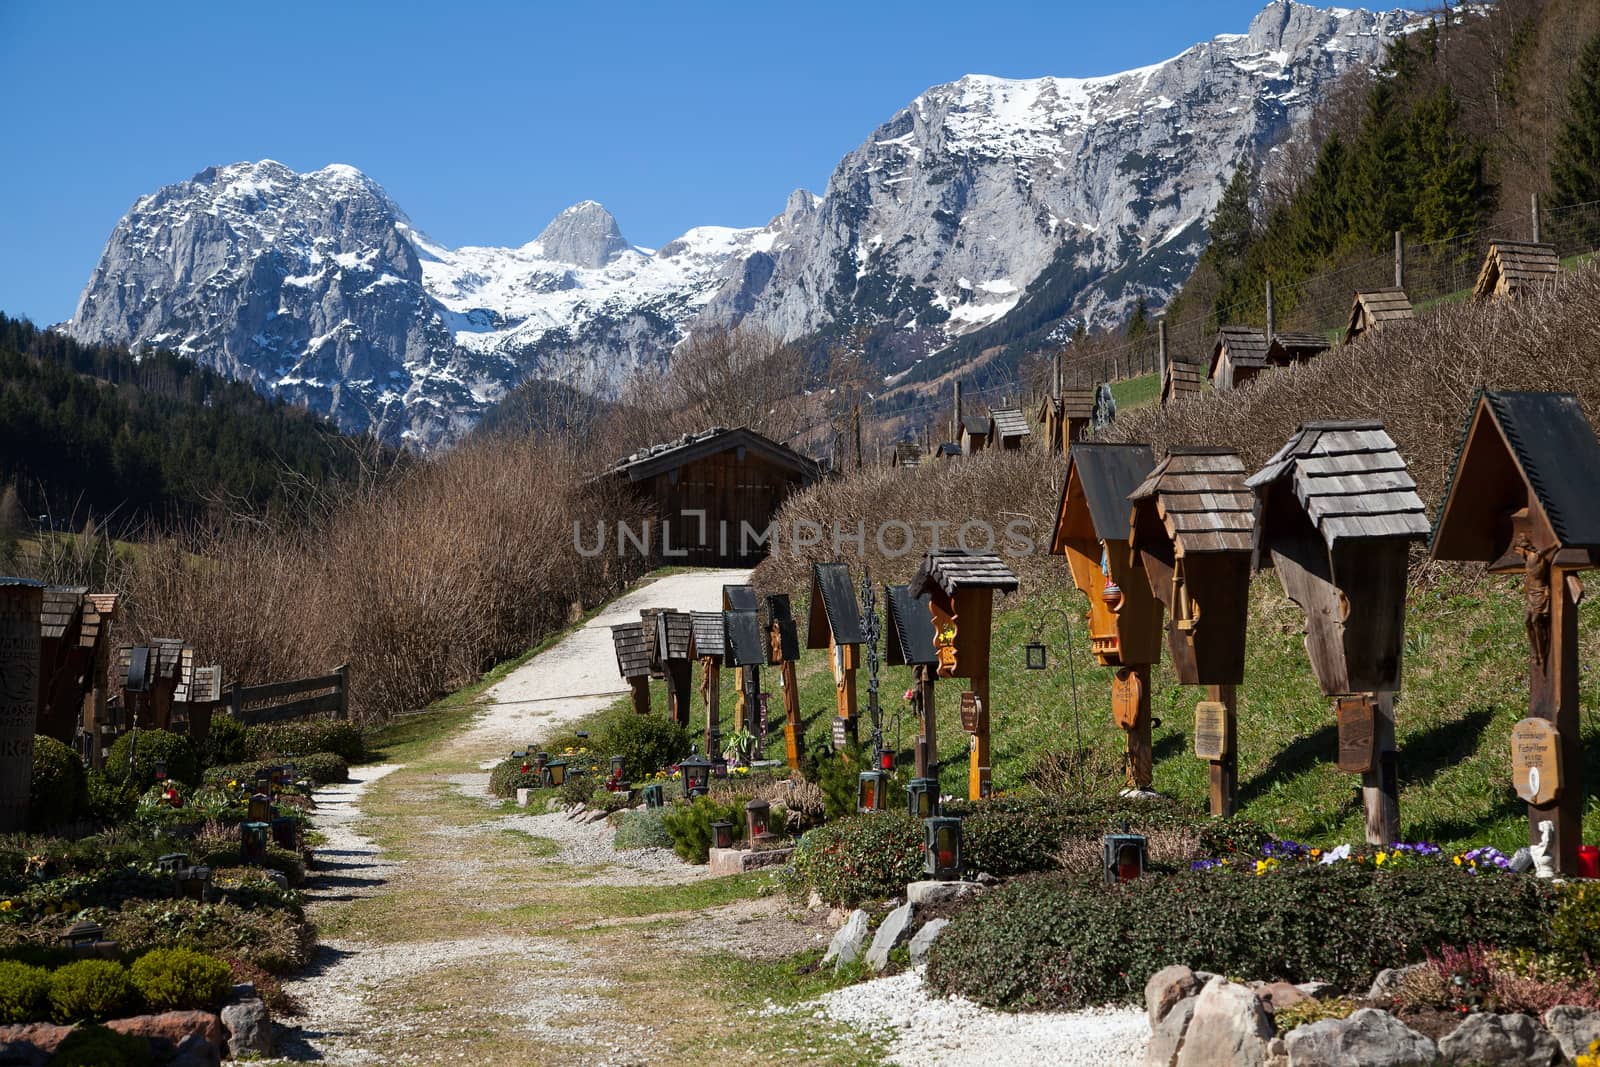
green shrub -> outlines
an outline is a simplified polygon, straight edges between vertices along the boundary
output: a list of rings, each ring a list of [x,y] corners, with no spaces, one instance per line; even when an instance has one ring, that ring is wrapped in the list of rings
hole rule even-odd
[[[43,968],[9,960],[0,961],[0,1024],[17,1024],[35,1021],[45,1018],[49,1011],[50,976]]]
[[[350,764],[358,763],[366,758],[364,739],[359,727],[352,722],[336,720],[307,720],[295,722],[250,726],[245,729],[245,760],[281,759],[292,755],[296,760],[307,753],[334,753]]]
[[[625,790],[614,791],[607,789],[603,786],[593,788],[585,802],[588,807],[592,809],[613,812],[629,807],[629,792]]]
[[[688,729],[660,715],[640,715],[629,709],[619,709],[606,714],[596,731],[596,739],[590,746],[602,765],[612,756],[623,756],[626,773],[632,781],[639,781],[687,756],[692,749]]]
[[[41,829],[60,826],[78,818],[87,807],[88,797],[85,773],[80,757],[68,746],[48,736],[39,735],[34,737],[28,820],[31,829]]]
[[[126,1014],[137,1002],[138,996],[127,969],[119,962],[101,959],[86,959],[65,965],[51,974],[49,996],[53,1017],[59,1024],[113,1018]]]
[[[617,817],[617,829],[613,843],[614,847],[620,850],[650,848],[672,848],[673,841],[665,826],[663,816],[666,809],[647,809],[643,811],[626,811]]]
[[[232,989],[232,973],[227,963],[213,956],[187,948],[176,947],[152,950],[139,957],[131,967],[132,981],[151,1009],[156,1012],[193,1009],[212,1010],[220,1006]]]
[[[138,800],[138,791],[125,782],[115,781],[102,771],[90,769],[86,775],[86,798],[85,815],[99,823],[114,826],[120,824],[132,816]]]
[[[100,1025],[76,1027],[58,1047],[56,1054],[50,1061],[52,1067],[151,1067],[155,1062],[149,1039],[122,1034]]]
[[[247,727],[229,714],[217,713],[211,719],[207,735],[201,746],[201,755],[204,766],[208,767],[245,762],[251,758],[247,737]]]
[[[315,947],[315,928],[292,911],[260,908],[248,910],[226,903],[205,903],[187,899],[126,904],[118,911],[97,912],[93,918],[104,926],[107,937],[117,941],[125,953],[136,954],[155,948],[184,946],[222,956],[238,957],[277,975],[297,971],[308,965]]]
[[[515,797],[518,788],[542,788],[542,774],[532,769],[532,761],[519,758],[507,758],[495,766],[490,775],[490,791],[495,797],[506,798]],[[521,769],[526,762],[530,769],[524,773]]]
[[[923,876],[923,825],[902,812],[883,812],[845,817],[811,830],[801,836],[784,877],[792,891],[799,896],[814,889],[825,903],[837,906],[853,906],[867,901],[883,899],[900,893],[906,884]]]
[[[1600,882],[1568,882],[1562,889],[1551,924],[1550,950],[1559,960],[1580,973],[1585,970],[1591,974],[1600,973]]]
[[[855,813],[857,804],[859,773],[870,763],[860,745],[851,745],[842,754],[833,752],[830,741],[818,744],[813,761],[818,785],[824,796],[824,815],[827,820],[839,819]]]
[[[345,781],[348,777],[348,765],[342,757],[335,753],[314,753],[307,755],[297,755],[291,761],[299,776],[307,779],[315,785]],[[283,765],[283,760],[257,760],[242,763],[213,766],[204,772],[205,782],[218,783],[234,780],[247,785],[253,782],[259,772]]]
[[[159,761],[165,761],[168,777],[192,785],[200,783],[200,764],[193,745],[188,737],[161,730],[140,730],[121,735],[114,743],[105,758],[104,770],[110,780],[119,784],[128,784],[141,793],[156,782],[155,764]],[[130,754],[133,760],[130,768]]]
[[[561,786],[557,788],[556,794],[563,804],[586,804],[594,790],[594,778],[590,776],[572,774],[570,766]]]
[[[990,1006],[1011,1009],[1075,1009],[1092,1005],[1137,1001],[1149,975],[1175,962],[1246,979],[1324,980],[1349,989],[1365,988],[1380,969],[1418,961],[1441,945],[1475,942],[1510,948],[1537,944],[1545,936],[1554,902],[1551,888],[1533,879],[1499,875],[1474,875],[1449,865],[1431,864],[1376,871],[1353,864],[1286,868],[1262,877],[1235,870],[1187,872],[1107,887],[1098,876],[1063,873],[1018,880],[980,897],[957,914],[936,943],[929,960],[925,981],[940,994],[960,994]]]
[[[690,801],[680,801],[662,810],[662,823],[671,840],[674,852],[687,862],[701,864],[708,862],[711,841],[711,822],[725,820],[732,823],[734,840],[742,839],[744,828],[743,801],[721,800],[707,796],[699,796]]]

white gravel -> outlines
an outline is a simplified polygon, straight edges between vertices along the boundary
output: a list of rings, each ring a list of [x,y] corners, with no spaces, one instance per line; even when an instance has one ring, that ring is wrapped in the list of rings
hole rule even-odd
[[[912,1067],[985,1067],[996,1063],[1045,1067],[1109,1067],[1141,1064],[1150,1034],[1145,1011],[1130,1009],[1096,1009],[1064,1013],[1006,1013],[987,1009],[962,998],[940,999],[929,994],[922,982],[922,968],[843,988],[802,1006],[816,1017],[854,1026],[890,1043],[887,1062]]]

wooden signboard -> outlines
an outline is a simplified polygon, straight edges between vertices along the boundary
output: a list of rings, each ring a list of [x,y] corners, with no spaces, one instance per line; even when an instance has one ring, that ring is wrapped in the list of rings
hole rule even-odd
[[[1137,672],[1125,668],[1116,672],[1113,682],[1112,703],[1113,719],[1117,726],[1124,730],[1132,730],[1138,721],[1142,692],[1142,679]]]
[[[960,713],[962,727],[965,732],[972,733],[976,732],[978,724],[978,709],[977,694],[969,689],[961,694]]]
[[[1527,803],[1538,806],[1550,805],[1560,796],[1562,785],[1560,753],[1561,734],[1551,721],[1539,718],[1524,718],[1512,728],[1512,751],[1513,781],[1516,792]]]
[[[1196,757],[1207,760],[1222,760],[1232,751],[1232,739],[1229,728],[1228,706],[1224,702],[1207,700],[1197,703],[1195,710],[1194,750]]]
[[[836,750],[841,750],[845,748],[847,743],[847,732],[848,722],[845,718],[835,717],[832,722],[832,741]]]
[[[1377,709],[1371,697],[1364,695],[1339,697],[1336,704],[1338,739],[1337,767],[1343,772],[1364,774],[1373,771],[1375,752]]]

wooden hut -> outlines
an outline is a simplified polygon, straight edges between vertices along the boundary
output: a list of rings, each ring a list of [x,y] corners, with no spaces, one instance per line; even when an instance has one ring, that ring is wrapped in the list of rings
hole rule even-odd
[[[969,752],[969,800],[991,796],[990,697],[990,651],[994,593],[1015,591],[1019,586],[1018,578],[997,555],[954,549],[929,552],[910,583],[909,595],[918,598],[927,596],[939,677],[967,678],[973,698],[972,743]]]
[[[718,566],[750,565],[760,560],[765,546],[760,540],[788,493],[817,481],[822,471],[817,462],[748,428],[716,428],[638,451],[615,464],[607,475],[629,485],[654,508],[660,537],[651,543],[661,556],[678,563]]]
[[[857,731],[857,700],[855,675],[860,663],[860,645],[865,640],[862,623],[848,565],[841,562],[814,564],[806,647],[810,649],[827,649],[836,690],[836,710],[850,737],[855,738]]]
[[[1554,245],[1538,243],[1497,240],[1492,241],[1474,288],[1474,299],[1516,297],[1554,282],[1561,268]]]
[[[1202,394],[1206,377],[1206,368],[1201,362],[1174,357],[1167,361],[1163,379],[1160,401],[1163,406],[1176,400],[1184,400],[1198,397]]]
[[[1222,391],[1242,386],[1258,374],[1267,366],[1266,357],[1269,345],[1264,332],[1253,328],[1240,326],[1225,326],[1218,332],[1210,364],[1209,377],[1215,390]]]
[[[1348,344],[1369,331],[1379,331],[1394,323],[1413,320],[1416,314],[1404,289],[1392,287],[1356,293],[1343,343]]]
[[[1430,528],[1414,483],[1394,443],[1378,421],[1305,422],[1266,466],[1246,481],[1256,495],[1255,566],[1275,569],[1286,594],[1302,608],[1307,618],[1305,645],[1323,694],[1339,698],[1340,769],[1362,773],[1369,843],[1388,843],[1399,839],[1398,793],[1393,707],[1401,676],[1409,544],[1426,536]]]
[[[701,678],[699,689],[706,711],[706,724],[704,734],[704,750],[709,753],[720,750],[720,669],[726,654],[725,620],[721,612],[690,612],[691,624],[690,658],[701,665]]]
[[[914,468],[920,466],[923,458],[921,449],[914,441],[903,441],[896,444],[891,453],[890,462],[892,467],[901,468]]]
[[[1005,450],[1018,450],[1022,448],[1026,439],[1032,435],[1022,408],[1006,408],[991,411],[991,433],[989,447]]]
[[[961,416],[959,427],[959,443],[962,455],[971,455],[981,451],[988,447],[992,430],[992,420],[987,416],[968,414]]]
[[[1150,668],[1159,660],[1162,609],[1143,574],[1133,569],[1129,494],[1140,486],[1156,465],[1149,445],[1078,442],[1071,447],[1050,552],[1066,557],[1075,585],[1089,600],[1088,622],[1092,648],[1099,664],[1117,668],[1113,684],[1113,711],[1118,725],[1127,733],[1129,786],[1139,790],[1151,787],[1153,764],[1150,700]]]
[[[1064,389],[1057,395],[1047,395],[1041,403],[1039,418],[1052,453],[1064,453],[1073,442],[1085,436],[1092,425],[1097,391],[1095,387],[1081,389]]]
[[[796,622],[793,617],[790,599],[787,594],[772,594],[767,597],[768,629],[768,664],[778,668],[784,704],[786,758],[791,772],[800,770],[803,729],[795,665],[800,655]]]
[[[936,460],[950,460],[958,458],[962,455],[961,445],[954,442],[944,442],[937,445],[932,457]]]
[[[1585,790],[1579,713],[1578,604],[1583,592],[1578,572],[1600,565],[1600,445],[1576,395],[1548,393],[1480,392],[1473,402],[1430,545],[1433,559],[1486,562],[1493,573],[1522,573],[1525,587],[1525,624],[1530,643],[1529,715],[1513,731],[1513,782],[1528,806],[1529,843],[1538,842],[1544,822],[1553,827],[1552,853],[1559,874],[1576,875]]]
[[[1322,334],[1303,332],[1279,332],[1274,335],[1268,347],[1265,364],[1272,367],[1287,367],[1308,362],[1332,348],[1332,343]]]
[[[1175,448],[1131,494],[1130,545],[1135,565],[1144,571],[1152,592],[1166,609],[1168,646],[1179,683],[1208,686],[1207,700],[1196,707],[1195,752],[1211,762],[1211,815],[1224,817],[1234,814],[1237,787],[1236,736],[1237,685],[1243,681],[1251,559],[1254,498],[1244,483],[1245,465],[1237,452],[1213,448]]]
[[[647,646],[642,622],[630,622],[610,626],[620,676],[628,683],[631,692],[634,711],[640,714],[648,714],[650,710],[649,682],[651,677],[650,654]]]
[[[930,609],[931,594],[912,595],[909,585],[885,586],[885,597],[889,617],[885,662],[890,666],[912,667],[914,676],[914,711],[919,726],[914,753],[915,778],[936,777],[937,752],[936,706],[934,700],[934,683],[937,676],[938,657],[934,644],[935,637]]]

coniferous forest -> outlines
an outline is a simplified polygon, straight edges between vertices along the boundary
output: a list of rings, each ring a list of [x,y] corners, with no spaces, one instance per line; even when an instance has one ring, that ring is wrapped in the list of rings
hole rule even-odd
[[[340,435],[326,420],[260,394],[251,387],[168,351],[150,350],[134,355],[122,346],[85,344],[0,314],[0,486],[12,484],[27,515],[82,521],[91,515],[121,529],[152,521],[162,525],[200,516],[215,507],[257,513],[285,502],[289,496],[353,477],[372,448]]]

